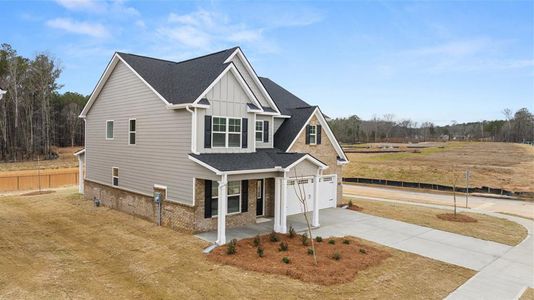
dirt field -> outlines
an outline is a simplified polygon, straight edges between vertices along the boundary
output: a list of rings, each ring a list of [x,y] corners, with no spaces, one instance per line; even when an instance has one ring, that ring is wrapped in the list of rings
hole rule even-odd
[[[30,170],[39,169],[54,169],[69,168],[73,168],[78,166],[78,159],[72,154],[84,147],[76,146],[78,147],[71,147],[59,148],[56,150],[59,156],[57,159],[49,160],[40,160],[38,164],[37,160],[33,161],[11,162],[6,163],[4,162],[0,162],[0,172],[11,171]]]
[[[360,272],[353,282],[326,287],[301,281],[278,275],[268,275],[217,264],[209,261],[201,251],[207,244],[190,235],[176,232],[110,209],[93,207],[91,202],[81,200],[73,188],[46,195],[23,197],[0,197],[0,298],[52,299],[71,298],[129,299],[133,298],[154,299],[184,298],[193,299],[218,298],[322,298],[349,298],[372,299],[380,298],[441,299],[473,275],[473,271],[367,242],[373,246],[387,251],[393,255],[379,265]]]
[[[457,186],[465,186],[464,171],[469,169],[471,173],[470,186],[487,186],[515,191],[521,191],[534,192],[534,147],[520,144],[500,143],[452,142],[444,146],[419,149],[420,153],[347,153],[350,163],[344,168],[343,177],[360,177],[418,182],[452,185],[453,179],[452,170],[454,165],[457,175],[460,179]]]

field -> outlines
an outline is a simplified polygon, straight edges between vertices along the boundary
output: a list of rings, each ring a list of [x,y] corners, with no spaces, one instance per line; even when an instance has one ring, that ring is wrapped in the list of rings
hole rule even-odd
[[[40,160],[39,162],[36,160],[32,161],[10,162],[0,162],[0,172],[13,171],[31,170],[42,169],[52,169],[73,168],[78,166],[78,160],[73,154],[77,151],[83,147],[78,146],[76,147],[72,147],[58,148],[54,151],[58,154],[58,159],[46,160]]]
[[[157,226],[146,221],[103,207],[97,208],[74,193],[74,188],[46,195],[23,197],[18,196],[0,197],[0,298],[49,299],[76,298],[123,299],[127,298],[160,299],[252,298],[256,299],[309,298],[331,299],[349,298],[372,299],[383,298],[442,299],[473,275],[474,271],[367,242],[374,247],[390,252],[391,256],[375,266],[358,273],[354,281],[339,285],[325,286],[304,282],[279,275],[269,275],[222,265],[209,261],[201,251],[208,244],[192,236]]]
[[[520,144],[502,143],[451,142],[424,148],[419,148],[415,151],[392,153],[347,153],[350,163],[344,168],[343,177],[359,177],[452,185],[455,173],[458,180],[458,186],[466,186],[463,172],[470,170],[470,186],[489,186],[493,188],[502,188],[517,192],[534,192],[534,147]]]

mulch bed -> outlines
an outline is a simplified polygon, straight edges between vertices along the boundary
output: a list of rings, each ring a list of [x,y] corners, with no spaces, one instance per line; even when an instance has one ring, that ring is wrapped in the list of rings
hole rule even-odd
[[[336,244],[330,244],[326,238],[321,242],[314,241],[317,255],[317,267],[313,262],[313,256],[308,254],[308,249],[312,246],[303,246],[300,234],[293,238],[283,234],[278,234],[279,242],[271,242],[268,234],[260,237],[261,245],[264,249],[264,257],[258,257],[257,248],[253,243],[254,238],[245,239],[237,242],[236,253],[232,255],[227,254],[227,245],[217,248],[208,255],[208,259],[224,264],[235,266],[243,269],[272,274],[285,275],[298,280],[324,285],[330,285],[344,283],[353,281],[358,272],[379,264],[391,255],[386,251],[363,244],[352,238],[332,238]],[[288,243],[288,251],[279,251],[281,240]],[[332,258],[337,251],[341,257],[338,261]],[[283,257],[288,257],[291,261],[287,264],[282,261]],[[351,241],[349,244],[343,244],[344,239]]]
[[[460,222],[467,223],[471,223],[478,222],[478,220],[469,216],[461,214],[447,213],[443,213],[445,214],[440,214],[436,215],[438,218],[446,221]]]
[[[33,196],[47,194],[55,193],[55,191],[51,190],[45,190],[43,191],[37,191],[21,194],[21,196]]]

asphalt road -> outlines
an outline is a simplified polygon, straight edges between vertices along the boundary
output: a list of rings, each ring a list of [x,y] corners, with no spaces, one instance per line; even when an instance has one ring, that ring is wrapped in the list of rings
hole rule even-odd
[[[357,196],[366,199],[373,199],[378,200],[382,199],[407,201],[445,205],[453,205],[454,199],[452,195],[448,194],[417,191],[392,188],[370,186],[358,185],[349,185],[345,184],[343,188],[344,195]],[[469,195],[467,207],[484,211],[507,213],[534,219],[534,202],[528,201],[513,200],[507,199],[500,199]],[[465,194],[458,193],[456,198],[458,207],[466,207],[466,199]]]

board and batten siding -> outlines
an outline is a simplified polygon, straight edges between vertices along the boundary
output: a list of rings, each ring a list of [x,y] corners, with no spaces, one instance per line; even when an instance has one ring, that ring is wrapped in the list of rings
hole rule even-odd
[[[197,151],[201,153],[222,153],[245,152],[252,152],[254,149],[254,138],[253,131],[254,113],[247,113],[247,103],[253,103],[243,89],[232,72],[227,72],[212,88],[211,90],[207,92],[206,97],[210,103],[210,107],[206,109],[201,108],[197,108]],[[204,136],[205,126],[204,119],[206,115],[223,117],[248,118],[248,133],[247,148],[236,147],[234,148],[224,148],[220,147],[210,148],[204,148]]]
[[[237,55],[233,57],[232,61],[252,91],[259,101],[262,106],[274,108],[268,101],[264,96],[260,89],[253,79],[252,76],[256,76],[254,74],[250,74],[244,64],[238,56]]]
[[[193,205],[194,178],[218,179],[212,173],[188,159],[188,155],[191,151],[191,134],[192,114],[185,110],[168,110],[164,104],[123,62],[119,62],[116,66],[86,117],[86,179],[109,185],[112,183],[112,167],[119,167],[119,187],[149,195],[152,195],[154,183],[167,186],[169,199]],[[128,145],[129,118],[136,118],[136,145]],[[106,120],[114,120],[114,140],[106,140]]]

